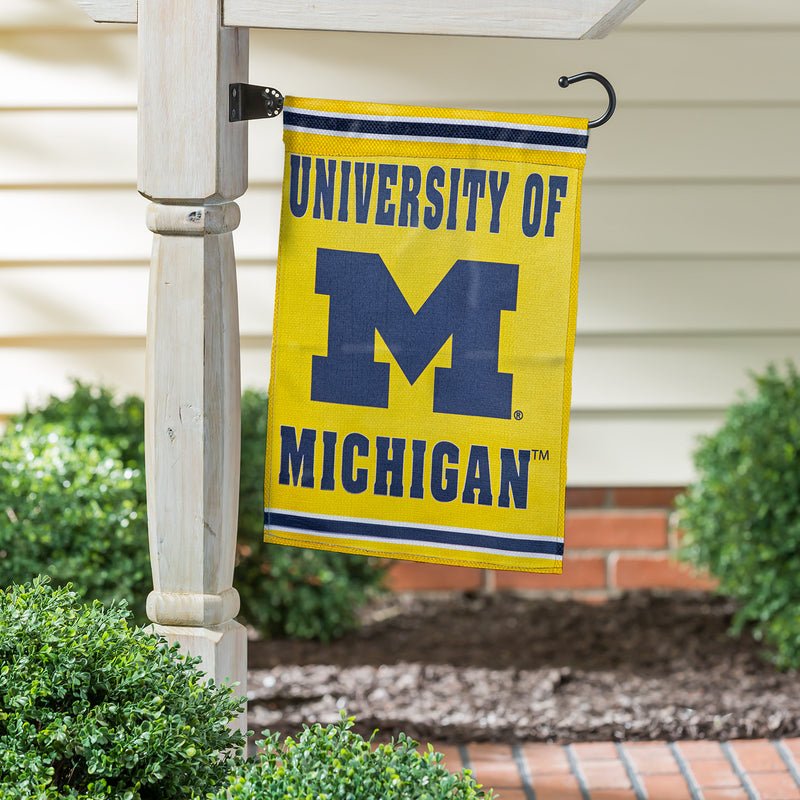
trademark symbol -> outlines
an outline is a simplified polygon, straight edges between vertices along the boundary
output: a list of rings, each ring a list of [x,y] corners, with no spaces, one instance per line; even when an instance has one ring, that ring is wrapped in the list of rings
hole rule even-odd
[[[519,410],[518,410],[514,412],[514,419],[518,421],[523,419],[523,412]]]

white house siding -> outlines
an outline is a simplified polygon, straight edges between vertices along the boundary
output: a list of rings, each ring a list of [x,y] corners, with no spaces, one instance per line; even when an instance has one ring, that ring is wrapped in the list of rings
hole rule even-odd
[[[569,463],[569,485],[681,485],[692,478],[691,452],[696,435],[713,429],[754,368],[800,356],[800,159],[795,151],[800,121],[800,5],[794,0],[649,0],[606,40],[570,42],[263,31],[251,31],[251,79],[289,94],[595,116],[604,108],[604,91],[592,82],[558,89],[557,76],[592,69],[606,74],[619,92],[618,112],[610,123],[592,133],[585,177],[582,264]],[[0,7],[0,417],[67,386],[71,375],[142,393],[148,260],[151,237],[144,224],[145,201],[136,194],[136,26],[94,24],[69,0],[29,0]],[[280,120],[250,122],[250,189],[240,201],[243,221],[237,234],[244,385],[267,387],[282,159]]]

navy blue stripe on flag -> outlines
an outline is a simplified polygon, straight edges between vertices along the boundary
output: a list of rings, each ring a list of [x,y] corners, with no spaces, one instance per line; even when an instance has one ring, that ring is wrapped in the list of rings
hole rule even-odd
[[[586,150],[588,142],[588,133],[577,130],[573,133],[549,128],[520,128],[496,126],[489,122],[483,123],[455,120],[451,122],[361,117],[339,117],[304,113],[284,108],[284,126],[311,132],[392,139],[412,139],[450,141],[470,141],[510,146],[547,147],[557,149]]]
[[[414,526],[400,526],[389,523],[380,523],[301,515],[272,510],[265,510],[265,528],[290,528],[313,534],[333,534],[351,538],[392,540],[434,545],[452,545],[470,548],[474,550],[489,549],[520,555],[563,556],[563,539],[531,539],[523,536],[507,538],[488,534]]]

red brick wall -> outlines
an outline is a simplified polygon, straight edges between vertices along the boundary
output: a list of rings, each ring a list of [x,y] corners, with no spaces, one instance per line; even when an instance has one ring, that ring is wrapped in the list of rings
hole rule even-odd
[[[396,561],[390,567],[388,585],[394,591],[520,590],[597,601],[626,590],[639,589],[708,589],[715,585],[706,575],[698,575],[674,560],[676,532],[670,529],[669,520],[680,487],[568,488],[566,502],[564,574],[556,575],[473,569],[421,563]]]

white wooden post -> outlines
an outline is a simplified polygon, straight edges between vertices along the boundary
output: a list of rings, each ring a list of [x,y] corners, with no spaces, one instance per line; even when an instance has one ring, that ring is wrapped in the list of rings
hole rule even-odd
[[[145,443],[150,547],[154,584],[146,609],[157,631],[203,661],[203,670],[216,681],[239,681],[242,695],[246,688],[246,630],[233,619],[239,611],[239,594],[232,588],[238,508],[241,398],[237,291],[232,233],[239,223],[239,209],[233,200],[245,192],[247,181],[247,125],[228,122],[228,85],[248,80],[248,30],[221,27],[221,0],[139,0],[139,191],[151,201],[146,220],[154,235],[150,281],[146,365]]]

